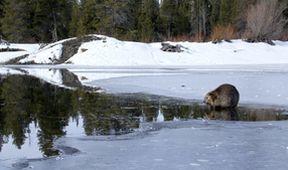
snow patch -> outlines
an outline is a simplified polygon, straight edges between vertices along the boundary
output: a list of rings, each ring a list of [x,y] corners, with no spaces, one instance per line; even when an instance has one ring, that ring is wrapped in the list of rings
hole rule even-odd
[[[20,59],[20,63],[28,63],[28,62],[44,64],[53,63],[58,60],[60,59],[62,52],[63,45],[61,44],[57,44],[53,46],[49,46],[50,48],[47,47],[42,49],[36,53],[28,56],[28,57],[21,60]]]
[[[40,45],[38,44],[17,44],[13,43],[9,45],[1,44],[0,45],[0,49],[5,49],[9,47],[9,48],[20,49],[21,49],[29,53],[31,53],[35,52],[39,49]]]
[[[21,51],[17,52],[0,52],[0,63],[3,63],[8,62],[8,61],[18,57],[21,56],[29,54],[27,51]]]
[[[20,49],[24,51],[10,52],[0,52],[0,63],[4,63],[9,61],[20,56],[26,55],[37,51],[39,48],[40,47],[39,44],[11,44],[8,46],[4,44],[0,44],[0,49],[7,49],[8,47],[12,49]]]

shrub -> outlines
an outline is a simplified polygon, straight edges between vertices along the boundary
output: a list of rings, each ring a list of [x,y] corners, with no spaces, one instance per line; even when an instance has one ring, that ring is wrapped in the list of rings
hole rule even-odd
[[[229,25],[226,26],[222,25],[218,25],[214,27],[210,36],[210,39],[213,40],[228,40],[238,38],[236,34],[236,32],[233,26],[229,24]]]
[[[281,3],[277,0],[260,0],[256,5],[252,6],[248,9],[247,18],[247,22],[246,31],[244,35],[247,38],[254,39],[257,41],[267,40],[278,39],[282,37],[284,30],[284,26],[288,23],[288,19],[283,16],[283,13],[286,8],[285,4]]]

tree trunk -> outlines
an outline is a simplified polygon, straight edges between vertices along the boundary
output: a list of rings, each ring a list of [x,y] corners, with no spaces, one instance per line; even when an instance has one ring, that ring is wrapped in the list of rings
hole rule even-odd
[[[56,16],[54,10],[52,10],[53,19],[53,23],[52,36],[52,41],[54,42],[58,41],[57,26],[57,21]]]

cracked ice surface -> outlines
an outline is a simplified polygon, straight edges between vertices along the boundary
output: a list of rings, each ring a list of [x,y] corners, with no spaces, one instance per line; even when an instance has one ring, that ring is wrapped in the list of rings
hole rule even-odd
[[[235,122],[209,121],[196,120],[184,122],[168,122],[143,124],[142,131],[136,132],[132,134],[116,137],[75,137],[69,138],[69,137],[58,140],[59,144],[77,148],[82,152],[72,156],[65,156],[64,154],[62,159],[51,159],[44,161],[36,161],[30,163],[30,168],[39,169],[59,169],[63,170],[90,169],[112,170],[135,169],[155,169],[159,170],[176,169],[210,169],[229,170],[234,169],[238,170],[247,169],[285,169],[288,165],[286,160],[288,153],[287,147],[288,133],[288,127],[287,122],[267,122],[253,123]]]

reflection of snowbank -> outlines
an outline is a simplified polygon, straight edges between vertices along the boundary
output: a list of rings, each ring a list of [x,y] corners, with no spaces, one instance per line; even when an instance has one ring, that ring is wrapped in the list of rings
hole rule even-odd
[[[63,86],[62,85],[63,81],[62,82],[62,77],[61,70],[57,69],[45,69],[35,68],[31,69],[32,68],[28,69],[22,69],[28,72],[28,74],[34,76],[43,80],[52,84],[59,85]]]
[[[18,74],[24,74],[24,73],[18,70],[12,69],[10,68],[0,67],[0,76],[3,75]]]

